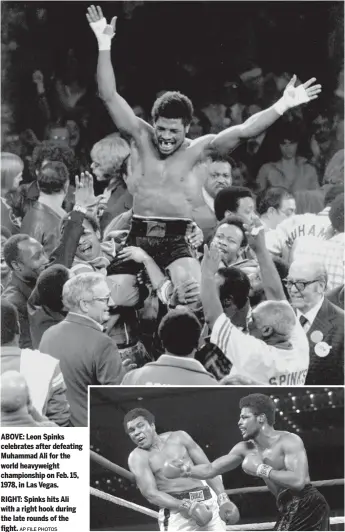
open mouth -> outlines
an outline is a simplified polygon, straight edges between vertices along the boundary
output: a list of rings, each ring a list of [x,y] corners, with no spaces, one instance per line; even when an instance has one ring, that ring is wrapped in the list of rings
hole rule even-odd
[[[144,443],[146,439],[145,437],[139,437],[141,438],[137,438],[137,444],[139,445]]]
[[[163,151],[170,151],[174,148],[175,144],[175,142],[163,140],[160,140],[159,143],[160,149]]]
[[[86,253],[92,250],[92,246],[89,242],[85,242],[85,243],[79,245],[78,247],[80,252],[85,253]]]

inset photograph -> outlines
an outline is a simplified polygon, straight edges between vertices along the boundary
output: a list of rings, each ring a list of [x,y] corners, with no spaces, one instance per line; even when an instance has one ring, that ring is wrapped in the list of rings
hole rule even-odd
[[[90,387],[90,531],[114,530],[189,531],[258,530],[344,530],[344,389],[340,388],[303,387],[299,388],[181,387],[95,387]]]

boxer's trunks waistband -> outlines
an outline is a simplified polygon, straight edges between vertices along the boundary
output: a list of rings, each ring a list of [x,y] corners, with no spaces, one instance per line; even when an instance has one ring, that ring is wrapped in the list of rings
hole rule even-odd
[[[141,217],[133,214],[130,234],[134,236],[139,237],[151,237],[164,238],[168,236],[185,236],[188,224],[193,221],[189,219],[171,218],[149,217]]]
[[[212,498],[212,495],[209,487],[204,487],[206,488],[195,489],[182,492],[174,493],[168,493],[173,497],[180,500],[187,499],[188,499],[192,502],[197,501],[197,502],[201,502],[205,500],[208,500]]]

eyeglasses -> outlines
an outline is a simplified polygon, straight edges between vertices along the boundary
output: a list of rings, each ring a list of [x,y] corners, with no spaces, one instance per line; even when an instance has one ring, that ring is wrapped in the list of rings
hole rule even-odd
[[[283,279],[284,284],[286,285],[287,289],[289,289],[293,286],[295,286],[297,290],[301,292],[304,291],[307,286],[316,282],[320,280],[318,279],[317,279],[310,281],[294,281],[287,279]]]
[[[84,301],[90,301],[88,302],[96,300],[97,301],[101,301],[107,304],[108,306],[109,304],[111,295],[110,297],[110,295],[106,297],[94,297],[90,299]]]

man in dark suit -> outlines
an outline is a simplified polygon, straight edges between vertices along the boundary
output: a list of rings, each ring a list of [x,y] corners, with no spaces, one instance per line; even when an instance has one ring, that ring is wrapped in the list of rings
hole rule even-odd
[[[306,381],[306,385],[344,385],[344,312],[329,301],[325,296],[327,281],[327,274],[323,266],[313,261],[296,261],[291,264],[286,282],[292,305],[307,335],[310,347],[310,365]]]
[[[116,344],[104,333],[102,324],[109,319],[109,311],[110,292],[104,275],[92,272],[79,274],[67,281],[63,288],[63,304],[69,311],[65,319],[61,322],[51,327],[44,333],[39,347],[40,351],[51,355],[59,360],[67,389],[67,397],[70,404],[71,420],[72,426],[87,426],[88,420],[88,385],[115,385],[120,384],[126,372],[123,366]]]

